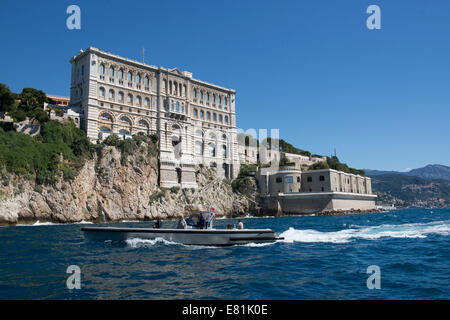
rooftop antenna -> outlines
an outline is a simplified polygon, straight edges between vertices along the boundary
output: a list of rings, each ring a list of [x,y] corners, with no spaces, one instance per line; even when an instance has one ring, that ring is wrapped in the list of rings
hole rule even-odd
[[[334,156],[337,157],[336,150],[336,148],[334,148]]]

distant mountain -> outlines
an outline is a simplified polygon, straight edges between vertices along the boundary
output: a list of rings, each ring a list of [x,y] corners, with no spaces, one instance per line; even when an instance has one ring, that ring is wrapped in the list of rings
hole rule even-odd
[[[429,180],[414,176],[402,173],[388,173],[386,174],[380,174],[370,175],[372,179],[372,188],[374,193],[378,195],[377,203],[399,206],[443,207],[450,207],[450,181],[444,180]]]
[[[428,165],[422,168],[410,170],[409,172],[406,172],[407,175],[419,177],[421,178],[430,180],[441,179],[445,180],[450,181],[450,167],[449,167],[442,165],[434,164],[436,165]]]
[[[436,180],[440,179],[450,181],[450,167],[442,165],[434,164],[436,165],[428,165],[424,167],[416,169],[411,170],[406,172],[388,171],[365,169],[364,170],[367,176],[373,176],[385,174],[398,174],[418,177],[429,180]]]

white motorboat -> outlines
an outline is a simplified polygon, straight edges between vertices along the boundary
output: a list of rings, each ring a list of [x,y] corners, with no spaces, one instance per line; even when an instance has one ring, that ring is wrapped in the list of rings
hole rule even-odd
[[[191,218],[186,229],[132,228],[102,227],[83,227],[82,230],[88,240],[99,241],[124,241],[128,239],[138,238],[143,239],[152,239],[161,238],[165,240],[188,245],[226,246],[247,244],[248,243],[261,243],[274,242],[278,240],[282,240],[282,238],[277,238],[274,231],[270,229],[213,229],[212,224],[214,215],[209,212],[203,212],[199,214],[206,218],[204,225],[199,227],[198,223],[193,225]]]

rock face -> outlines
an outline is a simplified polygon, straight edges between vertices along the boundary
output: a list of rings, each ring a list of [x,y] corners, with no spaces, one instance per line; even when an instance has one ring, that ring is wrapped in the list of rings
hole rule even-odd
[[[10,175],[7,183],[0,184],[0,224],[28,223],[38,221],[47,221],[63,223],[86,221],[150,220],[159,215],[163,218],[172,218],[197,210],[206,210],[210,204],[214,207],[217,216],[242,214],[255,211],[254,199],[249,196],[233,192],[230,182],[217,177],[214,169],[198,167],[196,173],[199,189],[189,189],[181,190],[177,188],[163,189],[158,186],[158,158],[147,156],[144,144],[140,150],[124,159],[115,147],[105,147],[91,160],[87,161],[73,181],[63,181],[62,176],[59,182],[51,186],[41,186],[20,176]]]

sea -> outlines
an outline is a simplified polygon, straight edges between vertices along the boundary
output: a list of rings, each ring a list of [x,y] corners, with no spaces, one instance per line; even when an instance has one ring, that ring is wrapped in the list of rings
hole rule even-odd
[[[228,247],[189,246],[162,240],[131,239],[125,242],[87,242],[81,231],[84,223],[68,224],[36,223],[32,225],[24,225],[0,227],[0,299],[216,299],[239,299],[250,300],[287,299],[291,300],[308,299],[450,299],[450,209],[409,208],[382,213],[323,216],[251,217],[243,219],[245,228],[271,228],[284,239],[271,244],[252,244]],[[102,226],[151,227],[152,222],[127,222],[98,224]],[[229,224],[236,224],[237,219],[219,219],[215,221],[215,228],[224,228]],[[165,221],[162,227],[172,227],[175,221]]]

